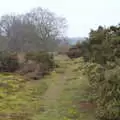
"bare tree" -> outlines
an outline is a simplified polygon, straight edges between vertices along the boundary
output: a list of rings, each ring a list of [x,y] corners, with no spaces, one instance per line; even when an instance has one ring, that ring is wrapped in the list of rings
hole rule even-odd
[[[1,17],[0,22],[0,34],[6,36],[6,37],[10,37],[10,35],[11,27],[14,22],[16,18],[16,16],[10,15],[5,15]]]
[[[61,37],[63,36],[64,31],[66,27],[66,20],[64,18],[56,16],[55,14],[46,9],[39,8],[35,8],[37,9],[34,9],[28,13],[27,13],[25,17],[26,17],[25,19],[29,20],[29,22],[35,25],[36,29],[36,31],[41,41],[42,47],[43,45],[46,50],[48,49],[48,50],[52,48],[53,48],[53,46],[57,44],[57,40]]]
[[[58,16],[46,9],[38,8],[31,10],[30,12],[23,15],[6,15],[1,17],[0,24],[0,34],[5,36],[9,39],[8,48],[9,48],[14,51],[28,50],[32,50],[32,49],[36,50],[38,47],[38,50],[43,49],[48,51],[52,51],[57,46],[58,42],[58,41],[63,35],[64,31],[66,27],[66,22],[64,18]]]

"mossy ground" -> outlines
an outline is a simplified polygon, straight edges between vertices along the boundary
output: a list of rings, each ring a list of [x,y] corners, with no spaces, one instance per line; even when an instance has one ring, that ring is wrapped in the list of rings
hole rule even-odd
[[[0,77],[0,85],[1,83],[0,90],[0,120],[27,120],[31,119],[32,116],[39,111],[41,102],[40,96],[45,92],[47,88],[47,84],[43,81],[39,81],[38,83],[34,83],[33,85],[33,81],[26,81],[21,77],[17,75],[5,75],[1,74]],[[36,82],[35,80],[34,82]]]
[[[51,74],[46,76],[42,79],[38,81],[29,81],[23,80],[23,78],[17,75],[11,75],[1,74],[0,77],[0,120],[82,120],[94,120],[94,109],[92,108],[81,108],[80,103],[81,102],[86,102],[90,99],[89,98],[87,94],[87,89],[89,86],[86,76],[84,75],[84,71],[83,67],[84,63],[82,59],[71,60],[64,56],[57,56],[55,59],[59,67],[54,70]]]

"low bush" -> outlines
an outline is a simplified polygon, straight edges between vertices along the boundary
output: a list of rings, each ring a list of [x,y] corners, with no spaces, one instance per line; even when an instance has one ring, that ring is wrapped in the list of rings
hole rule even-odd
[[[15,71],[19,68],[19,64],[17,54],[15,53],[4,52],[0,52],[0,72],[14,72]]]
[[[88,78],[90,85],[90,89],[92,89],[91,96],[95,96],[93,94],[93,90],[96,97],[93,99],[91,99],[95,102],[97,99],[97,106],[96,115],[98,119],[103,120],[120,120],[120,76],[119,78],[120,70],[120,25],[116,25],[118,26],[111,26],[107,28],[100,26],[95,30],[91,30],[87,39],[79,44],[77,44],[69,49],[68,56],[71,58],[76,58],[82,56],[87,63],[85,65],[85,72],[88,76]]]
[[[115,67],[110,69],[106,69],[101,66],[101,65],[95,63],[91,63],[86,65],[86,72],[88,75],[89,80],[91,85],[91,88],[94,89],[95,93],[97,96],[97,106],[96,115],[98,119],[105,120],[119,120],[120,118],[120,75],[119,77],[120,71],[120,67],[118,66]]]
[[[20,71],[20,73],[21,73],[27,76],[32,79],[36,79],[35,80],[39,79],[50,72],[55,66],[54,59],[53,60],[53,55],[49,53],[42,51],[40,52],[30,52],[26,54],[25,59],[26,61]]]
[[[90,54],[90,53],[88,45],[88,41],[84,41],[80,43],[76,43],[76,45],[71,46],[68,51],[67,54],[68,57],[71,58],[75,58],[84,57],[84,60],[87,61],[89,60]]]
[[[49,53],[42,51],[38,52],[31,52],[27,53],[25,57],[26,61],[30,60],[33,61],[37,62],[38,63],[47,64],[51,67],[53,67],[54,64],[53,55]]]
[[[67,56],[71,58],[77,58],[81,56],[81,50],[75,46],[72,46],[67,53]]]

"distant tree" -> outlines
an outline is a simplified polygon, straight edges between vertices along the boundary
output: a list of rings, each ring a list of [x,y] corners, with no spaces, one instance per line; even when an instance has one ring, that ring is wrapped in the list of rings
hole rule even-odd
[[[25,15],[25,19],[29,20],[29,22],[35,25],[36,29],[36,31],[41,41],[42,46],[47,50],[48,48],[48,50],[53,48],[57,43],[57,40],[62,37],[63,34],[66,27],[66,22],[64,18],[56,16],[55,14],[46,9],[39,8],[35,8],[37,9],[34,9]]]
[[[17,51],[42,50],[51,51],[55,50],[55,49],[59,43],[61,38],[63,37],[64,31],[66,27],[66,22],[64,18],[63,17],[59,17],[53,13],[46,9],[38,8],[36,8],[31,11],[23,15],[5,15],[1,17],[0,22],[0,32],[1,36],[5,36],[6,37],[9,39],[8,47],[10,50]]]
[[[8,42],[9,42],[7,38],[3,36],[0,36],[0,51],[5,51],[8,47]]]

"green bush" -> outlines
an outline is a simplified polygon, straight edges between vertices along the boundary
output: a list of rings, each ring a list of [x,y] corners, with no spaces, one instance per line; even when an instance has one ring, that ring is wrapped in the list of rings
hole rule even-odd
[[[67,56],[71,58],[77,58],[81,56],[82,56],[82,54],[80,48],[76,46],[72,46],[71,49],[70,47],[67,53]]]
[[[33,52],[29,52],[25,54],[25,58],[26,62],[29,60],[34,60],[35,58],[35,54]]]
[[[106,69],[100,65],[95,63],[90,63],[86,65],[86,72],[88,76],[90,82],[91,88],[95,90],[95,94],[97,95],[97,106],[96,115],[98,119],[103,120],[119,120],[120,118],[120,75],[120,67],[118,66],[114,68],[110,69]]]
[[[19,68],[19,64],[17,54],[13,53],[5,52],[0,52],[0,72],[14,72],[15,71]]]
[[[53,55],[49,53],[42,51],[40,52],[30,52],[25,55],[25,59],[26,61],[20,71],[20,73],[21,73],[27,76],[32,79],[36,79],[35,80],[39,79],[50,72],[55,66]]]
[[[120,75],[119,77],[120,73],[120,68],[119,66],[112,69],[108,70],[106,70],[104,74],[105,78],[103,82],[101,83],[101,87],[99,89],[100,93],[101,93],[98,101],[99,105],[98,103],[98,114],[97,114],[99,118],[101,118],[103,120],[119,120],[120,118]],[[100,114],[100,113],[104,113],[105,114]]]
[[[116,25],[118,26],[111,26],[107,28],[100,26],[95,30],[91,30],[89,34],[89,38],[82,42],[78,46],[76,43],[75,49],[70,48],[68,56],[74,58],[82,56],[87,63],[85,65],[85,74],[89,75],[88,76],[88,79],[91,86],[90,87],[91,91],[91,96],[93,96],[93,90],[96,97],[92,100],[96,101],[97,99],[97,107],[96,114],[98,119],[103,120],[120,120],[120,73],[120,25]]]
[[[53,55],[49,53],[42,51],[38,52],[31,52],[27,53],[25,57],[26,61],[30,60],[35,61],[38,63],[45,63],[50,65],[51,66],[52,66],[54,62],[53,63],[54,59],[53,61]]]
[[[105,69],[100,65],[96,63],[89,63],[85,65],[86,69],[86,74],[88,75],[89,81],[92,86],[92,87],[97,89],[99,85],[99,84],[104,78],[104,73]]]
[[[39,64],[43,64],[45,68],[47,66],[49,68],[53,68],[55,64],[54,61],[53,55],[49,53],[42,51],[38,52],[31,52],[27,53],[25,57],[26,61],[30,60],[34,61]]]
[[[76,45],[71,46],[68,51],[67,54],[67,56],[71,58],[75,58],[84,57],[84,60],[87,61],[88,61],[90,56],[89,45],[89,40],[85,40],[87,41],[84,41],[80,43],[76,43]]]

